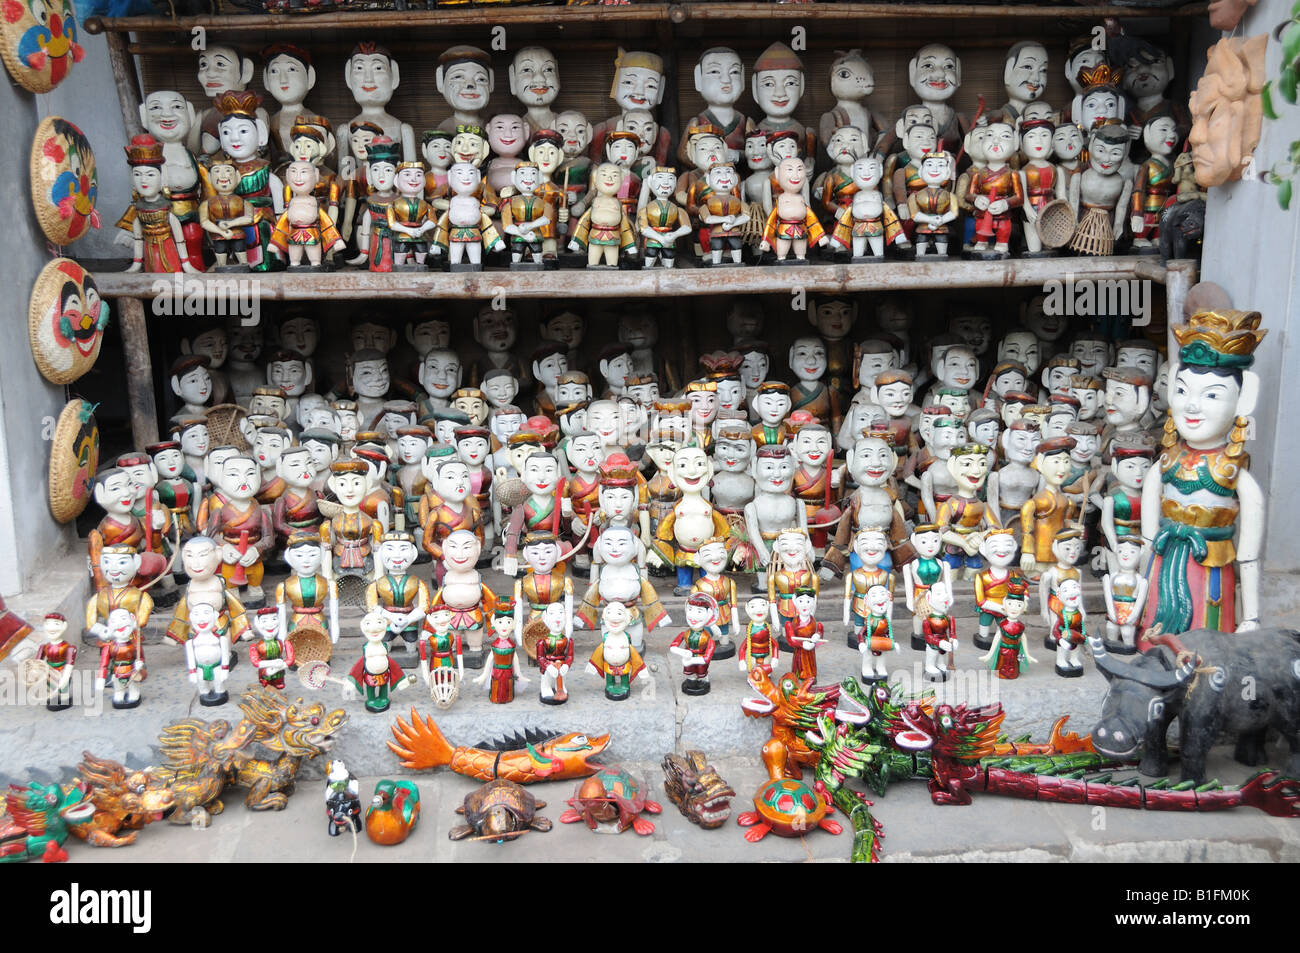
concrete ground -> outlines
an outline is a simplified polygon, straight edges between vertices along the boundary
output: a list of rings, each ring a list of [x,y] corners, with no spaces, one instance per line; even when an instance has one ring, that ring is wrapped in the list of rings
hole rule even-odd
[[[769,729],[766,721],[743,716],[739,702],[751,693],[734,659],[713,662],[711,694],[695,697],[680,693],[681,664],[664,649],[682,623],[682,600],[659,585],[675,624],[650,635],[646,656],[651,678],[634,686],[633,698],[620,704],[604,699],[601,680],[584,668],[597,634],[580,630],[568,704],[544,707],[537,698],[537,669],[524,667],[531,681],[510,705],[491,705],[484,689],[467,683],[450,711],[437,711],[422,683],[397,695],[391,712],[374,715],[330,685],[314,695],[291,676],[290,691],[346,709],[352,717],[333,751],[362,780],[363,800],[377,778],[405,776],[386,745],[395,714],[406,716],[412,706],[434,718],[452,745],[474,745],[527,728],[613,735],[601,762],[629,764],[647,780],[655,797],[663,799],[660,761],[665,752],[702,748],[737,792],[733,814],[743,810],[765,775],[758,755]],[[1300,860],[1300,823],[1275,819],[1252,809],[1201,815],[1152,813],[1026,802],[976,793],[973,806],[934,807],[922,781],[895,784],[874,810],[886,829],[887,860]],[[158,609],[149,627],[142,706],[134,711],[114,711],[90,691],[94,650],[85,645],[77,671],[75,708],[55,714],[26,698],[11,669],[0,669],[0,782],[68,780],[84,749],[137,767],[159,762],[156,737],[163,724],[180,717],[237,719],[238,690],[253,680],[246,655],[232,675],[230,704],[202,709],[185,675],[182,648],[159,641],[171,611]],[[379,848],[360,836],[356,860],[679,860],[684,861],[845,860],[850,836],[816,832],[795,841],[770,836],[759,845],[748,844],[732,819],[722,830],[700,831],[667,804],[652,837],[591,835],[583,825],[564,826],[505,845],[449,842],[446,831],[459,822],[452,811],[476,783],[442,770],[412,775],[422,789],[423,821],[404,847]],[[206,832],[156,823],[126,853],[75,846],[75,860],[344,860],[352,854],[351,836],[331,839],[325,835],[320,763],[304,764],[300,789],[283,813],[246,812],[236,790],[225,811]],[[959,673],[945,689],[952,701],[1002,701],[1007,735],[1045,740],[1056,717],[1071,715],[1067,730],[1088,731],[1098,718],[1106,683],[1087,661],[1085,678],[1063,679],[1056,676],[1039,627],[1032,628],[1029,649],[1039,662],[1015,682],[996,679],[977,659],[969,640],[974,628],[969,583],[958,586]],[[838,616],[840,600],[827,594],[822,614],[830,643],[819,650],[819,682],[830,683],[860,671],[859,653],[846,647]],[[907,647],[907,618],[900,602],[902,651],[889,659],[890,668],[909,690],[925,689],[920,654]],[[359,656],[361,641],[351,612],[332,663],[339,675]],[[550,803],[544,814],[556,820],[576,782],[536,785],[533,793]],[[1251,773],[1225,757],[1210,768],[1226,783],[1241,781]],[[485,573],[496,592],[510,591],[504,578]],[[1096,607],[1098,594],[1090,583],[1087,602]],[[1281,764],[1285,753],[1275,748],[1271,760]]]

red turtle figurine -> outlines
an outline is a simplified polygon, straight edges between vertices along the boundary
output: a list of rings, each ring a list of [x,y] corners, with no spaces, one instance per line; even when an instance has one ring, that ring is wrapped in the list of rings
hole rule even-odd
[[[745,831],[744,838],[755,844],[771,832],[784,837],[801,837],[808,831],[818,827],[832,834],[840,834],[843,829],[841,824],[826,817],[835,810],[822,793],[820,781],[814,787],[794,778],[779,778],[765,781],[757,791],[753,799],[755,810],[737,815],[738,825],[752,829]]]
[[[662,805],[645,797],[643,785],[621,766],[608,766],[581,782],[568,802],[571,807],[559,816],[560,823],[575,823],[581,820],[594,832],[602,829],[597,825],[604,825],[604,832],[620,833],[630,827],[639,835],[648,836],[654,832],[654,823],[640,816],[643,812],[653,814],[661,813]]]

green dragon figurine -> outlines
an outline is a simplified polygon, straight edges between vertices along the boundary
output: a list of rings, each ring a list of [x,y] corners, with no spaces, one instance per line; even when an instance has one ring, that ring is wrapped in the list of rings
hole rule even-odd
[[[818,756],[813,770],[818,791],[850,818],[854,834],[851,858],[854,862],[878,862],[884,830],[869,810],[873,803],[846,783],[857,778],[882,797],[892,781],[926,779],[935,805],[970,804],[972,789],[1032,800],[1151,810],[1208,811],[1250,805],[1278,817],[1300,817],[1300,781],[1271,772],[1260,772],[1239,787],[1227,788],[1215,781],[1197,786],[1190,782],[1173,784],[1166,778],[1145,785],[1134,779],[1113,783],[1109,770],[1124,766],[1097,753],[1076,736],[1060,733],[1065,719],[1058,720],[1051,744],[1033,745],[1022,739],[1010,743],[998,733],[1006,714],[999,703],[978,706],[935,704],[931,695],[904,699],[881,684],[865,689],[852,676],[839,684],[836,703],[823,705],[812,725],[796,729],[799,740]],[[847,700],[847,718],[838,717],[838,707]]]

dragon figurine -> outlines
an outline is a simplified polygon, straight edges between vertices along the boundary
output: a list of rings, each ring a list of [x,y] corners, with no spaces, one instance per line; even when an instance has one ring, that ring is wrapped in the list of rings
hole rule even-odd
[[[173,823],[205,826],[225,808],[220,796],[229,784],[248,788],[245,804],[250,810],[281,810],[286,806],[302,760],[310,760],[330,750],[337,732],[349,721],[343,709],[327,711],[322,703],[305,704],[302,698],[292,700],[276,689],[259,688],[246,691],[239,706],[244,715],[233,727],[226,721],[179,720],[166,726],[159,743],[168,763],[155,771],[172,791],[177,804],[170,818]],[[257,757],[258,746],[278,756],[273,758]]]
[[[89,791],[82,783],[74,783],[66,789],[57,784],[46,785],[35,783],[25,786],[10,786],[7,797],[0,799],[0,862],[18,862],[39,858],[47,863],[66,861],[68,856],[63,846],[72,828],[86,824],[92,819],[95,809],[89,798]]]
[[[850,818],[854,829],[853,861],[878,861],[883,830],[869,811],[872,802],[846,786],[850,779],[859,778],[881,797],[893,780],[925,778],[935,805],[969,805],[973,789],[1032,800],[1151,810],[1207,811],[1250,805],[1277,817],[1300,817],[1300,781],[1263,771],[1236,788],[1227,788],[1215,781],[1197,786],[1190,782],[1171,784],[1167,778],[1143,785],[1136,779],[1113,783],[1110,771],[1124,766],[1092,750],[1087,740],[1062,732],[1065,719],[1058,720],[1048,745],[1004,741],[997,735],[1005,715],[999,703],[978,706],[934,704],[931,697],[904,699],[892,695],[883,684],[866,690],[851,676],[839,684],[838,701],[852,700],[853,706],[845,712],[824,704],[813,713],[814,725],[797,729],[799,742],[817,755],[814,772],[819,791]]]
[[[702,751],[688,750],[684,756],[673,753],[666,754],[662,763],[665,793],[686,818],[704,829],[712,829],[722,826],[731,815],[731,801],[736,792],[718,773]]]
[[[522,784],[548,780],[563,780],[584,778],[595,774],[601,767],[589,760],[599,756],[609,744],[610,735],[590,736],[578,733],[558,735],[529,730],[520,736],[483,743],[476,747],[453,746],[447,741],[430,716],[422,717],[412,708],[409,725],[399,717],[391,730],[395,740],[387,742],[388,747],[401,761],[402,767],[412,770],[425,770],[446,765],[455,773],[483,781],[501,778]]]
[[[146,770],[131,770],[116,761],[101,759],[84,750],[77,774],[80,782],[89,789],[90,800],[94,807],[94,814],[88,823],[72,826],[70,833],[96,847],[122,847],[134,843],[140,830],[148,824],[160,819],[175,806],[176,798],[163,779]]]

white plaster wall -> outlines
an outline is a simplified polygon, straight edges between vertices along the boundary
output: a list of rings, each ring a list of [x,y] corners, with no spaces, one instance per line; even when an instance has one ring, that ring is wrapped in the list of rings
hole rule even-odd
[[[1253,473],[1261,483],[1268,502],[1264,569],[1275,572],[1300,571],[1300,509],[1290,500],[1300,473],[1300,416],[1300,352],[1296,345],[1300,292],[1296,273],[1300,258],[1300,195],[1293,199],[1290,211],[1282,211],[1275,200],[1275,188],[1260,181],[1240,181],[1210,190],[1207,210],[1206,239],[1201,278],[1224,286],[1238,308],[1260,310],[1269,333],[1257,353],[1255,368],[1262,378],[1262,393],[1256,413],[1256,439],[1250,446]],[[1279,121],[1265,120],[1261,142],[1255,153],[1257,169],[1263,170],[1285,158],[1290,142],[1300,139],[1300,108],[1281,104]],[[1288,17],[1292,0],[1261,0],[1237,28],[1239,37],[1267,33]],[[1265,63],[1268,76],[1277,75],[1281,48],[1270,39]]]
[[[71,528],[58,525],[49,513],[46,484],[52,422],[76,389],[52,386],[41,377],[32,359],[26,330],[28,298],[33,281],[52,253],[34,216],[29,191],[28,156],[37,124],[48,115],[59,115],[78,125],[88,136],[96,152],[99,175],[99,207],[105,226],[64,251],[71,258],[122,256],[122,250],[112,251],[113,224],[130,201],[122,158],[124,135],[104,39],[81,33],[87,55],[61,87],[47,95],[33,95],[11,83],[6,73],[0,91],[0,167],[9,171],[0,184],[0,206],[7,212],[6,227],[0,230],[0,304],[0,554],[0,595],[11,596],[26,590],[75,540]]]

